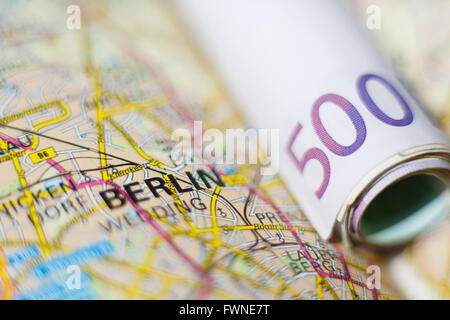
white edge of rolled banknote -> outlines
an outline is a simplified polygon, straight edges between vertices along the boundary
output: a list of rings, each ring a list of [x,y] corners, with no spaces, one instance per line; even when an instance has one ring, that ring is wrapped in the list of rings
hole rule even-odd
[[[280,130],[280,174],[302,209],[322,238],[328,239],[334,231],[340,231],[345,239],[368,242],[377,245],[395,245],[411,239],[447,214],[450,207],[448,189],[450,149],[448,137],[434,123],[375,49],[364,33],[338,0],[299,1],[295,0],[207,0],[173,0],[172,4],[211,64],[217,70],[229,92],[255,127]],[[415,183],[406,186],[414,191],[423,184],[419,198],[437,200],[406,213],[406,218],[389,218],[398,214],[387,210],[383,219],[392,224],[387,227],[379,226],[363,233],[361,225],[366,227],[371,206],[387,188],[412,176],[420,176]],[[426,182],[439,187],[435,194],[429,194]]]

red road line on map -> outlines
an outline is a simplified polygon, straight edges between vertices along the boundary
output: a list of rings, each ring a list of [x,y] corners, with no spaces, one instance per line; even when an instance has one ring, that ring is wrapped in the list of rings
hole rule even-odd
[[[197,272],[205,275],[205,280],[206,284],[202,291],[198,295],[198,299],[205,299],[209,294],[213,286],[213,281],[209,273],[204,270],[203,268],[190,258],[180,249],[157,223],[136,203],[115,183],[111,181],[99,180],[77,184],[73,180],[71,176],[65,174],[65,178],[73,188],[77,190],[88,186],[92,186],[106,184],[111,186],[119,192],[137,211],[142,217],[150,223],[150,224],[163,238],[181,257],[188,264]],[[66,173],[67,171],[57,163],[51,159],[47,159],[46,162],[54,167],[58,171],[61,173]],[[0,138],[20,147],[19,142],[12,138],[0,134]],[[33,148],[26,146],[20,146],[28,151],[35,151]]]

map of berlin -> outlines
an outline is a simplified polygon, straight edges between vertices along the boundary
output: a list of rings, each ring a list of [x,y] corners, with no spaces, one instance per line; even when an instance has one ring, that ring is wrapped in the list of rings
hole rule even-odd
[[[367,268],[370,264],[363,254],[351,252],[339,243],[322,242],[278,177],[260,177],[257,166],[195,165],[172,159],[170,153],[174,144],[169,137],[176,128],[191,128],[195,119],[202,119],[207,126],[217,128],[245,127],[245,122],[211,70],[184,34],[170,10],[162,2],[144,1],[133,7],[122,1],[104,3],[84,2],[81,30],[66,29],[67,2],[13,1],[0,4],[0,171],[2,178],[0,193],[0,286],[2,297],[8,299],[177,299],[182,298],[237,299],[389,299],[394,295],[383,277],[382,291],[369,286]],[[80,288],[74,290],[66,283],[73,266],[81,272]]]

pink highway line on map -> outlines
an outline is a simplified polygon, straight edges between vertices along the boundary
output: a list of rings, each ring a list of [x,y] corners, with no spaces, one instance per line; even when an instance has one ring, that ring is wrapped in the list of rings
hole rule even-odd
[[[249,190],[253,192],[261,199],[275,210],[286,224],[294,237],[301,248],[306,258],[310,263],[318,275],[324,277],[333,278],[345,281],[348,281],[365,288],[373,293],[375,299],[378,299],[378,294],[376,288],[372,289],[368,288],[367,285],[351,278],[348,267],[343,254],[341,250],[337,244],[333,242],[333,246],[334,246],[344,267],[344,271],[347,276],[342,276],[333,274],[329,274],[321,271],[318,267],[316,262],[311,258],[307,250],[302,241],[299,237],[292,225],[285,214],[274,205],[274,204],[258,191],[247,184],[243,185]],[[218,175],[227,176],[224,172],[217,171]],[[209,167],[212,168],[212,164],[208,164]]]
[[[346,276],[345,277],[337,275],[325,273],[319,270],[314,260],[310,256],[305,247],[290,223],[286,215],[261,194],[250,186],[246,184],[244,186],[252,191],[265,202],[271,206],[280,216],[286,224],[304,253],[307,260],[311,263],[317,274],[323,277],[328,277],[348,281],[372,291],[375,299],[378,299],[377,289],[370,289],[364,284],[351,278],[348,272],[348,266],[342,253],[335,243],[335,247],[340,253],[340,258],[346,272]],[[189,124],[189,123],[194,124],[194,118],[188,109],[180,106],[178,98],[173,94],[173,90],[165,83],[156,71],[152,64],[150,64],[143,60],[139,57],[132,53],[128,52],[133,58],[142,63],[152,74],[158,78],[160,86],[168,91],[169,99],[175,106],[175,111],[181,116],[182,120]],[[209,168],[213,168],[212,163],[207,164]],[[205,131],[202,127],[202,136]],[[220,174],[224,175],[226,174],[222,173]]]
[[[283,213],[273,204],[267,199],[259,192],[253,188],[248,185],[245,185],[248,189],[252,191],[261,199],[268,204],[278,213],[281,218],[286,224],[299,245],[300,245],[304,254],[307,259],[311,264],[319,276],[338,279],[351,282],[355,284],[365,288],[373,293],[376,300],[378,296],[376,289],[369,289],[366,284],[360,282],[351,278],[349,273],[347,264],[341,250],[340,249],[337,244],[333,243],[337,251],[345,270],[346,276],[342,276],[338,275],[325,273],[318,269],[316,262],[311,258],[307,250],[302,241],[284,213]]]
[[[347,263],[345,262],[345,258],[341,249],[336,242],[332,242],[332,244],[335,248],[344,266],[344,268],[347,278],[350,278],[350,274]],[[378,293],[376,289],[377,288],[369,289],[367,285],[364,285],[364,286],[367,290],[371,290],[375,300],[378,300]],[[355,284],[357,284],[356,282]]]
[[[119,192],[137,211],[163,238],[181,257],[188,264],[197,272],[205,275],[206,284],[198,296],[199,299],[205,299],[209,294],[213,286],[213,281],[210,274],[207,272],[199,265],[185,254],[172,240],[158,224],[154,222],[152,218],[119,187],[118,185],[111,181],[99,180],[77,184],[73,180],[71,176],[66,175],[65,177],[69,184],[77,190],[89,186],[102,185],[106,184],[111,186]],[[34,151],[36,150],[28,146],[24,146],[14,139],[0,134],[0,138],[13,144],[21,147],[29,151]],[[61,166],[51,159],[47,159],[46,162],[54,167],[58,171],[61,173],[67,173],[67,171]]]
[[[376,289],[370,289],[364,284],[358,281],[351,279],[350,275],[348,272],[348,266],[342,253],[336,244],[333,244],[337,250],[346,273],[345,277],[337,275],[325,273],[319,270],[314,260],[310,256],[305,247],[290,223],[286,215],[261,194],[250,186],[246,184],[245,187],[251,190],[274,209],[280,216],[286,224],[304,253],[307,259],[313,267],[318,275],[325,277],[336,278],[342,280],[349,281],[357,285],[359,285],[373,291],[376,300],[378,296]],[[178,97],[174,93],[174,92],[163,79],[152,64],[145,61],[131,51],[127,51],[128,54],[137,61],[144,64],[144,65],[151,74],[157,78],[157,81],[160,86],[168,95],[171,102],[171,106],[175,107],[175,110],[186,123],[194,124],[194,118],[187,108],[180,106]],[[212,168],[213,164],[208,164],[208,167]],[[205,131],[202,127],[202,136]]]
[[[325,273],[320,270],[315,262],[310,256],[302,242],[290,223],[286,215],[260,193],[249,185],[245,184],[244,186],[248,189],[252,191],[265,202],[271,206],[279,215],[286,224],[301,248],[305,256],[319,276],[333,278],[351,282],[373,292],[375,299],[378,299],[377,289],[369,289],[366,284],[360,282],[351,278],[349,273],[347,264],[342,253],[336,244],[334,244],[344,268],[346,275],[345,277],[337,275]],[[173,95],[173,91],[167,86],[151,64],[147,63],[135,55],[131,53],[133,57],[145,65],[146,68],[154,75],[158,75],[159,84],[162,85],[163,90],[168,88],[169,101],[172,101],[171,107],[174,103],[175,105],[176,112],[181,116],[182,120],[193,125],[194,121],[194,118],[190,112],[185,108],[180,106],[177,97]],[[213,164],[207,164],[208,168],[213,168]],[[202,128],[202,137],[205,132],[204,128]],[[227,175],[221,172],[220,174]]]

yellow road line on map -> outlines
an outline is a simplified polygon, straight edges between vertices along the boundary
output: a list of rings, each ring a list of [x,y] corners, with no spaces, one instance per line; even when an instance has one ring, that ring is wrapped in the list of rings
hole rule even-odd
[[[0,157],[0,163],[8,161],[15,157],[15,158],[20,157],[26,154],[27,152],[27,150],[24,150],[11,154]]]
[[[280,295],[279,290],[275,289],[277,288],[268,287],[262,284],[256,280],[244,274],[236,272],[222,265],[217,265],[216,268],[221,271],[228,274],[233,277],[239,280],[240,281],[244,280],[248,282],[252,286],[256,288],[264,290],[271,293],[275,295]]]
[[[356,261],[348,257],[344,257],[344,259],[348,265],[350,265],[365,273],[366,273],[366,267],[365,267]],[[386,284],[390,285],[388,281],[384,280],[386,279],[384,277],[381,281],[382,285],[385,284]],[[384,296],[388,297],[390,296],[386,295]],[[381,298],[381,295],[380,296]]]
[[[264,189],[272,187],[279,185],[282,185],[281,180],[280,178],[277,178],[273,179],[264,183],[262,183],[258,186],[263,189]]]
[[[165,122],[160,120],[155,114],[150,112],[150,108],[151,109],[168,104],[170,102],[165,96],[161,95],[143,101],[138,103],[135,102],[126,97],[116,93],[103,90],[103,95],[107,96],[111,95],[112,96],[124,104],[130,104],[129,108],[134,108],[134,110],[141,112],[146,118],[152,122],[156,123],[156,125],[163,129],[166,134],[171,135],[172,129],[167,126]],[[105,115],[109,115],[108,116],[122,112],[126,112],[130,110],[130,109],[120,107],[106,111],[105,110]]]
[[[71,227],[82,220],[87,218],[95,213],[100,209],[105,207],[107,204],[103,204],[90,209],[85,212],[74,218],[62,227],[55,238],[53,242],[55,246],[59,245],[62,237],[69,229]],[[142,281],[143,276],[146,273],[141,271],[145,269],[139,269],[141,270],[136,277],[135,281],[132,283],[131,288],[137,288]],[[148,251],[153,254],[148,254],[144,260],[143,265],[149,265],[154,253],[155,253],[155,249]],[[136,290],[128,288],[121,288],[126,291],[129,297],[134,297],[138,293]]]
[[[335,300],[340,300],[340,299],[336,293],[330,285],[326,278],[323,278],[322,284],[326,286],[329,292],[331,293]]]
[[[119,260],[112,258],[104,258],[105,261],[130,268],[139,273],[143,272],[144,275],[149,276],[154,275],[159,278],[160,277],[164,278],[164,283],[162,287],[158,292],[148,293],[139,288],[132,285],[128,286],[100,275],[97,273],[93,273],[89,270],[86,271],[94,277],[108,284],[118,288],[126,292],[129,296],[134,297],[140,294],[148,299],[160,299],[162,294],[166,294],[169,290],[171,285],[176,282],[182,282],[195,287],[201,287],[198,281],[165,272],[160,270],[147,267],[143,265],[137,265],[123,260]],[[223,296],[226,298],[238,299],[238,297],[219,289],[215,288],[214,287],[213,292]]]
[[[317,293],[318,300],[323,300],[322,283],[322,277],[319,275],[316,276]]]
[[[203,266],[204,270],[208,272],[210,270],[215,257],[219,246],[213,243],[213,246],[211,250],[209,251],[207,256],[203,264]]]
[[[276,281],[280,283],[282,287],[286,287],[286,288],[293,296],[297,296],[300,294],[294,288],[286,284],[285,280],[281,278],[275,273],[263,265],[259,263],[255,260],[249,255],[243,251],[228,244],[221,241],[220,245],[224,248],[228,249],[234,253],[241,256],[246,259],[264,272],[271,275],[272,277],[276,278]],[[194,237],[199,240],[205,243],[209,243],[213,245],[215,240],[211,240],[204,238],[200,237],[197,233],[193,232],[189,232],[183,231],[185,232],[168,232],[167,234],[168,236],[183,235]]]
[[[144,210],[150,217],[158,220],[173,228],[177,231],[184,231],[184,229],[177,225],[171,222],[166,218],[160,217],[154,212],[149,210]]]
[[[101,281],[106,283],[111,286],[127,291],[132,291],[137,295],[139,295],[147,299],[154,299],[154,296],[140,289],[136,288],[134,288],[126,284],[120,282],[106,277],[95,271],[91,268],[86,266],[83,267],[87,273],[93,277],[94,277]]]
[[[53,242],[54,245],[57,246],[61,243],[61,239],[64,235],[69,229],[69,228],[73,226],[84,219],[86,219],[98,211],[106,206],[106,204],[102,204],[97,206],[86,211],[78,216],[72,219],[61,228],[58,233]],[[141,271],[137,276],[134,282],[131,287],[136,288],[142,280],[142,275]],[[151,255],[147,255],[142,264],[147,266],[150,262],[153,256]],[[128,292],[129,297],[133,297],[136,295],[136,291],[127,289],[127,294]],[[152,253],[156,251],[153,249],[148,251]],[[157,218],[156,214],[153,213],[155,218]],[[175,228],[179,226],[173,225]],[[146,212],[150,215],[152,213]],[[172,223],[167,221],[170,225]]]
[[[155,297],[151,294],[149,294],[137,288],[130,288],[125,284],[120,283],[120,282],[109,279],[97,273],[90,268],[86,266],[82,266],[83,271],[84,270],[93,277],[98,279],[112,286],[119,288],[123,290],[135,290],[137,294],[139,294],[144,297],[148,299],[154,299]],[[24,276],[28,275],[30,269],[38,264],[44,260],[40,258],[33,261],[29,262],[22,272],[16,275],[15,279],[18,280]],[[57,248],[67,253],[69,250],[67,247],[57,246]],[[23,245],[22,241],[19,243]]]
[[[127,174],[145,169],[145,165],[136,165],[138,166],[129,167],[126,169],[120,170],[108,176],[112,180],[116,178]]]
[[[353,299],[356,300],[357,298],[357,296],[352,282],[351,281],[347,281],[347,283],[348,285]]]
[[[147,252],[141,264],[139,269],[134,280],[133,281],[131,285],[133,287],[137,287],[141,284],[146,273],[144,268],[149,265],[150,265],[153,259],[156,252],[155,248],[150,247],[150,248]],[[133,298],[134,296],[134,292],[128,291],[127,290],[127,294],[129,298]]]
[[[383,294],[379,294],[379,296],[378,297],[383,300],[397,300],[397,298],[395,298],[389,295]]]
[[[272,277],[276,278],[277,281],[281,283],[281,286],[286,287],[286,291],[287,290],[294,296],[298,296],[299,292],[297,291],[289,285],[287,285],[284,279],[279,278],[279,276],[263,265],[258,262],[249,255],[241,250],[234,247],[223,242],[222,241],[221,246],[222,246],[241,256],[245,258],[253,264],[264,272],[271,275]],[[208,242],[212,241],[207,239],[202,239],[202,241]]]
[[[319,275],[316,276],[317,292],[318,300],[324,300],[323,293],[323,287],[325,286],[327,289],[332,295],[335,300],[340,300],[336,293],[331,287],[326,278],[323,277]]]
[[[181,235],[179,234],[190,236],[195,238],[198,240],[205,242],[211,242],[211,241],[200,237],[200,234],[205,233],[214,232],[214,228],[210,228],[206,229],[198,229],[194,232],[190,232],[185,230],[179,230],[174,233],[168,233],[171,235]],[[222,231],[227,231],[235,229],[240,230],[256,230],[255,226],[238,226],[236,227],[226,227],[222,228],[218,227],[217,230]],[[249,259],[253,264],[259,268],[266,268],[261,265],[243,252],[234,252],[241,255],[245,258]],[[298,296],[298,293],[290,287],[289,288],[290,293],[294,296]],[[161,241],[161,238],[157,237],[154,239],[155,243]],[[229,248],[231,247],[221,242],[220,241],[220,246],[224,246]],[[276,290],[271,288],[271,291],[280,293],[280,290]],[[304,228],[295,227],[295,229],[300,230]],[[271,273],[270,271],[266,270],[266,272]],[[329,287],[328,283],[325,284]],[[274,276],[278,277],[276,274]],[[281,289],[284,287],[282,285]],[[336,296],[337,300],[339,298]],[[331,291],[331,286],[330,289]]]
[[[56,105],[57,106],[61,108],[64,112],[61,116],[45,121],[34,126],[34,131],[37,131],[44,127],[60,122],[66,119],[70,116],[70,110],[68,106],[63,101],[59,100],[46,104],[49,108]],[[30,147],[30,148],[35,149],[37,148],[38,144],[38,135],[33,135],[33,141]]]
[[[60,100],[48,102],[21,112],[16,113],[5,117],[0,119],[0,123],[6,124],[7,123],[23,118],[24,116],[33,114],[53,107],[57,107],[61,108],[64,112],[61,116],[51,119],[42,122],[34,126],[34,131],[38,131],[40,129],[44,127],[64,120],[68,118],[70,114],[70,110],[68,106],[64,102]],[[38,136],[33,134],[32,139],[32,143],[30,148],[36,149],[38,144]]]
[[[231,226],[217,227],[217,231],[227,231],[248,230],[289,230],[289,227],[285,226],[272,225],[268,225],[267,224],[268,228],[261,227],[266,225],[242,225],[240,226]],[[197,228],[197,233],[201,234],[202,233],[207,233],[216,231],[215,229],[211,228],[199,228],[198,230]],[[295,227],[294,225],[293,229],[297,231],[302,231],[311,232],[315,230],[313,228],[305,227]]]
[[[41,149],[34,152],[29,153],[29,159],[35,164],[37,164],[41,162],[46,160],[51,159],[57,156],[57,155],[53,147],[49,147],[47,148]]]
[[[134,288],[118,281],[113,280],[102,275],[98,273],[91,268],[87,266],[82,266],[82,269],[94,278],[103,282],[109,285],[128,292],[132,291],[135,295],[139,295],[147,299],[157,299],[162,294],[166,292],[170,289],[170,285],[177,280],[187,282],[196,285],[198,284],[194,281],[183,278],[179,276],[173,275],[157,270],[149,269],[145,269],[150,273],[154,273],[160,276],[165,276],[167,279],[165,286],[160,291],[153,293],[149,293],[144,291],[139,288]],[[143,268],[139,266],[136,267],[131,263],[121,260],[117,260],[111,257],[107,257],[102,259],[104,261],[117,264],[140,271]],[[19,273],[16,277],[16,281],[17,280],[28,274],[29,270],[43,261],[42,257],[31,262],[33,263],[28,263],[23,272]],[[65,252],[71,251],[70,249],[64,246],[56,245],[56,249],[57,248]],[[23,244],[22,242],[19,243]]]
[[[12,298],[13,292],[13,288],[11,280],[8,273],[7,274],[6,268],[8,261],[2,250],[0,249],[2,251],[0,254],[0,278],[2,279],[3,285],[3,291],[1,296],[1,300],[9,300]]]
[[[108,117],[112,115],[117,114],[128,112],[132,110],[137,111],[147,111],[148,109],[157,107],[165,105],[169,103],[168,99],[165,96],[161,95],[153,98],[148,99],[139,103],[136,103],[132,101],[128,101],[124,104],[118,107],[103,111],[103,116]]]
[[[64,111],[69,112],[69,110],[67,106],[64,102],[57,100],[58,101],[53,101],[45,103],[29,109],[13,114],[12,114],[1,119],[0,118],[0,123],[5,124],[19,119],[27,115],[30,115],[47,109],[56,106],[54,105],[61,107]],[[41,127],[52,123],[47,123],[50,122],[55,119],[51,119],[43,122]]]
[[[155,123],[156,123],[156,125],[163,129],[164,132],[170,136],[171,135],[173,130],[168,126],[167,126],[165,122],[164,122],[157,116],[154,113],[150,113],[150,111],[145,111],[147,112],[143,112],[144,116],[149,120]]]
[[[175,279],[172,279],[168,277],[163,277],[163,282],[161,287],[158,291],[150,293],[153,297],[153,299],[157,299],[162,296],[165,296],[169,291],[171,286],[175,281]]]
[[[39,256],[37,257],[32,259],[26,262],[25,261],[25,266],[21,268],[21,270],[17,273],[16,273],[14,277],[15,281],[19,282],[25,277],[29,276],[30,274],[31,269],[32,269],[43,262],[47,260],[47,257]],[[49,247],[53,250],[60,250],[64,252],[69,252],[71,248],[57,244],[53,245],[54,244],[48,244]],[[37,242],[22,242],[21,244],[15,245],[22,248],[24,244],[28,245],[32,244],[33,245],[39,245],[39,243]]]
[[[89,34],[85,32],[83,40],[84,38],[85,42],[84,41],[88,72],[94,76],[95,96],[94,102],[97,112],[97,123],[98,139],[100,158],[100,164],[102,168],[107,166],[104,141],[104,131],[103,120],[107,120],[116,128],[135,150],[140,155],[145,159],[148,160],[150,165],[156,165],[159,169],[164,169],[164,165],[159,161],[147,155],[142,149],[138,147],[134,141],[114,120],[107,116],[101,105],[100,100],[104,92],[101,85],[101,76],[97,69],[93,66],[90,43]],[[163,173],[163,177],[166,182],[166,186],[172,191],[172,197],[177,207],[183,216],[184,220],[188,223],[192,230],[196,230],[196,228],[184,209],[175,189],[167,175]],[[102,177],[105,181],[109,180],[109,176],[106,170],[101,170]],[[124,100],[119,95],[118,98]]]
[[[348,257],[344,257],[345,261],[348,265],[352,265],[353,266],[361,271],[362,271],[366,272],[366,268],[365,267],[354,260]]]
[[[143,273],[148,276],[150,275],[154,275],[158,277],[170,278],[171,279],[178,282],[182,282],[197,287],[203,287],[198,281],[180,276],[180,275],[173,274],[157,269],[149,267],[143,264],[134,264],[130,262],[123,260],[119,260],[112,257],[107,257],[109,258],[105,258],[105,261],[118,265],[133,269]],[[220,289],[213,288],[213,292],[220,294],[227,298],[238,299],[238,297]]]
[[[97,137],[99,152],[100,162],[100,166],[103,168],[107,167],[107,163],[105,151],[104,134],[104,117],[102,109],[102,105],[100,101],[101,100],[100,73],[97,71],[93,71],[95,80],[95,90],[94,105],[96,109],[97,115]],[[102,169],[101,172],[103,180],[108,181],[109,177],[106,169]]]
[[[209,252],[205,260],[204,265],[204,270],[209,270],[214,259],[216,255],[217,251],[221,244],[220,234],[219,233],[217,221],[217,209],[216,207],[218,195],[220,194],[222,187],[216,186],[211,198],[210,208],[211,214],[212,231],[214,234],[213,248]]]
[[[97,121],[96,120],[97,130],[97,139],[99,151],[100,165],[103,168],[107,167],[107,163],[106,159],[104,139],[104,126],[103,122],[104,118],[101,101],[102,96],[101,75],[93,63],[92,51],[90,33],[88,32],[89,28],[84,28],[82,34],[82,43],[81,43],[84,55],[83,57],[86,70],[91,79],[91,83],[94,88],[94,98],[93,100],[96,111]],[[102,179],[108,182],[109,177],[106,169],[101,170]]]
[[[282,291],[275,288],[268,287],[245,275],[241,273],[236,272],[219,264],[214,267],[221,270],[225,273],[227,273],[241,280],[244,279],[254,286],[260,289],[263,289],[274,294],[274,295],[278,295],[282,293]],[[162,237],[158,236],[154,238],[152,247],[157,247],[159,242],[163,241]],[[185,235],[190,232],[183,230],[180,231],[182,232],[170,233],[169,232],[170,236],[175,235]],[[252,263],[257,267],[260,268],[261,265],[257,262],[253,261]],[[200,241],[202,241],[205,239],[199,238],[197,234],[196,238]],[[280,287],[283,289],[283,286]],[[293,295],[296,296],[297,294]]]
[[[215,246],[219,246],[221,242],[220,239],[219,231],[217,221],[217,211],[216,207],[218,195],[219,195],[222,189],[222,187],[218,186],[217,185],[212,195],[210,207],[211,213],[212,225],[215,238],[214,244]]]
[[[50,195],[50,192],[46,191],[42,192],[41,191],[38,195],[38,198],[42,199]],[[51,194],[57,194],[63,192],[63,188],[59,187],[58,188],[51,191]],[[19,200],[13,200],[11,201],[12,205],[16,206],[19,205]],[[6,204],[9,204],[9,202],[5,204],[0,204],[0,210],[4,210],[6,208]],[[67,186],[66,188],[68,188]]]
[[[123,136],[136,152],[143,158],[151,163],[156,163],[156,166],[161,169],[165,169],[164,168],[163,164],[159,161],[146,154],[135,142],[127,132],[115,121],[112,118],[108,117],[109,118],[105,118],[105,120],[109,121],[114,128]]]
[[[441,123],[441,127],[445,128],[449,123],[450,125],[450,114],[447,115],[442,118],[440,125]]]
[[[298,203],[294,196],[293,195],[289,190],[286,185],[281,179],[277,178],[276,180],[278,180],[277,183],[279,183],[287,193],[289,197],[289,198],[293,204],[298,205]],[[269,194],[268,195],[267,189],[270,184],[268,186],[267,183],[265,184],[261,184],[260,183],[259,188],[264,195],[270,202],[274,204],[276,203]],[[316,233],[318,233],[314,230],[313,232]]]
[[[92,215],[106,206],[105,202],[101,204],[96,206],[80,214],[73,218],[65,224],[59,229],[58,233],[53,241],[56,244],[60,244],[60,242],[62,238],[69,229],[70,227]]]
[[[267,287],[253,279],[243,274],[239,273],[236,272],[219,264],[215,267],[220,270],[221,270],[226,273],[230,274],[234,277],[241,279],[241,280],[244,279],[251,283],[254,287],[259,287],[257,288],[263,289],[272,293],[277,294],[279,291],[274,288]],[[158,236],[154,238],[152,247],[156,247],[160,241],[161,242],[163,240],[162,237]],[[183,231],[175,233],[175,234],[180,235],[184,235],[188,232],[184,231]],[[174,233],[173,232],[170,236],[174,235]],[[201,237],[199,240],[202,241]]]
[[[175,188],[169,178],[167,174],[163,174],[163,178],[165,181],[167,188],[171,191],[172,195],[173,200],[174,198],[175,205],[178,209],[181,214],[182,214],[183,218],[188,224],[193,231],[197,230],[197,228],[194,224],[189,216],[188,216],[186,211],[183,206]]]
[[[37,235],[41,246],[42,247],[44,256],[48,256],[49,250],[45,236],[43,231],[34,205],[33,200],[31,193],[28,189],[24,189],[24,197],[29,208],[30,212],[30,216],[33,224],[36,230]],[[21,186],[25,188],[27,184],[19,161],[17,158],[13,158],[13,163],[17,172]]]
[[[148,164],[157,166],[160,169],[164,170],[164,165],[159,161],[146,154],[134,141],[130,136],[120,125],[110,118],[106,118],[112,125],[128,142],[137,153],[146,160],[150,162]],[[180,200],[176,191],[167,174],[163,174],[163,178],[166,182],[166,186],[171,190],[174,201],[181,214],[192,230],[196,230],[197,229],[190,218],[187,214]]]
[[[28,240],[24,239],[26,240],[0,240],[0,246],[3,247],[19,247],[28,246],[32,245],[39,246],[39,240]],[[50,243],[49,246],[50,247],[53,249],[55,249],[59,247],[60,246],[52,246]]]
[[[40,224],[39,218],[35,209],[32,196],[30,190],[26,188],[27,184],[19,159],[13,156],[12,161],[15,168],[21,185],[24,189],[24,197],[26,201],[30,211],[30,217],[35,228],[41,247],[42,247],[44,256],[46,256],[49,254],[49,250],[46,239],[45,240],[45,235]],[[6,146],[6,142],[0,139],[0,144],[2,148]],[[15,153],[11,150],[8,151],[12,155]]]
[[[145,276],[149,274],[153,269],[148,267],[152,262],[156,252],[156,248],[151,245],[146,254],[142,263],[138,267],[137,273],[135,278],[131,285],[132,287],[136,287],[140,288]],[[158,275],[163,277],[163,286],[158,293],[152,293],[155,295],[162,295],[168,292],[170,286],[176,279],[173,277],[169,277],[170,274],[162,272]],[[135,296],[135,292],[127,290],[127,294],[128,298],[132,298]]]
[[[1,278],[4,285],[4,289],[1,298],[1,300],[10,300],[12,297],[13,287],[10,280],[9,276],[4,268],[0,266],[0,278]]]
[[[101,120],[101,124],[98,128],[99,133],[101,131],[103,136],[104,134],[103,120],[108,116],[119,113],[128,111],[133,107],[127,104],[115,109],[111,109],[107,111],[102,110],[100,116],[97,108],[97,116],[98,120]],[[201,238],[196,229],[190,231],[185,231],[183,230],[176,232],[199,239],[201,241],[205,241],[205,240]],[[174,198],[177,206],[182,204],[179,198],[175,191],[173,186],[170,182],[167,175],[163,175],[166,181],[168,186],[173,190]],[[132,290],[131,291],[138,294],[142,292],[137,288],[131,288],[128,286],[114,281],[114,285],[119,287],[126,291]],[[98,80],[96,83],[96,95],[99,99],[104,93],[100,86],[100,82]],[[151,165],[155,165],[160,168],[165,169],[162,163],[157,160],[153,159],[153,164]],[[184,210],[181,205],[181,210],[180,210],[183,215],[185,219],[189,224],[190,219],[185,214]],[[206,232],[214,232],[216,235],[219,229],[216,224],[216,228],[209,229],[213,231],[203,231]],[[139,151],[141,151],[146,157],[147,155],[140,148],[136,146],[135,150],[142,156]],[[123,135],[129,142],[132,141],[131,137]],[[147,211],[148,214],[153,217],[157,214]],[[92,65],[92,61],[90,61],[89,67],[93,68]],[[104,141],[101,141],[103,144],[103,155],[104,153]],[[294,290],[297,296],[299,294],[292,288],[290,291]],[[106,160],[102,166],[106,167]],[[102,171],[102,177],[105,172],[106,170]],[[271,273],[269,269],[267,273]],[[148,295],[146,296],[150,297],[153,295]],[[156,238],[160,240],[159,236]],[[102,279],[107,281],[109,279]],[[100,101],[98,98],[96,101]],[[140,109],[137,106],[136,109]],[[265,267],[262,264],[261,267]],[[182,229],[178,227],[177,229]],[[206,241],[211,242],[209,240]],[[273,275],[276,276],[276,274]],[[137,110],[140,111],[142,110]],[[246,229],[241,229],[244,230]],[[220,238],[219,241],[220,243]],[[99,142],[100,143],[100,139]]]

